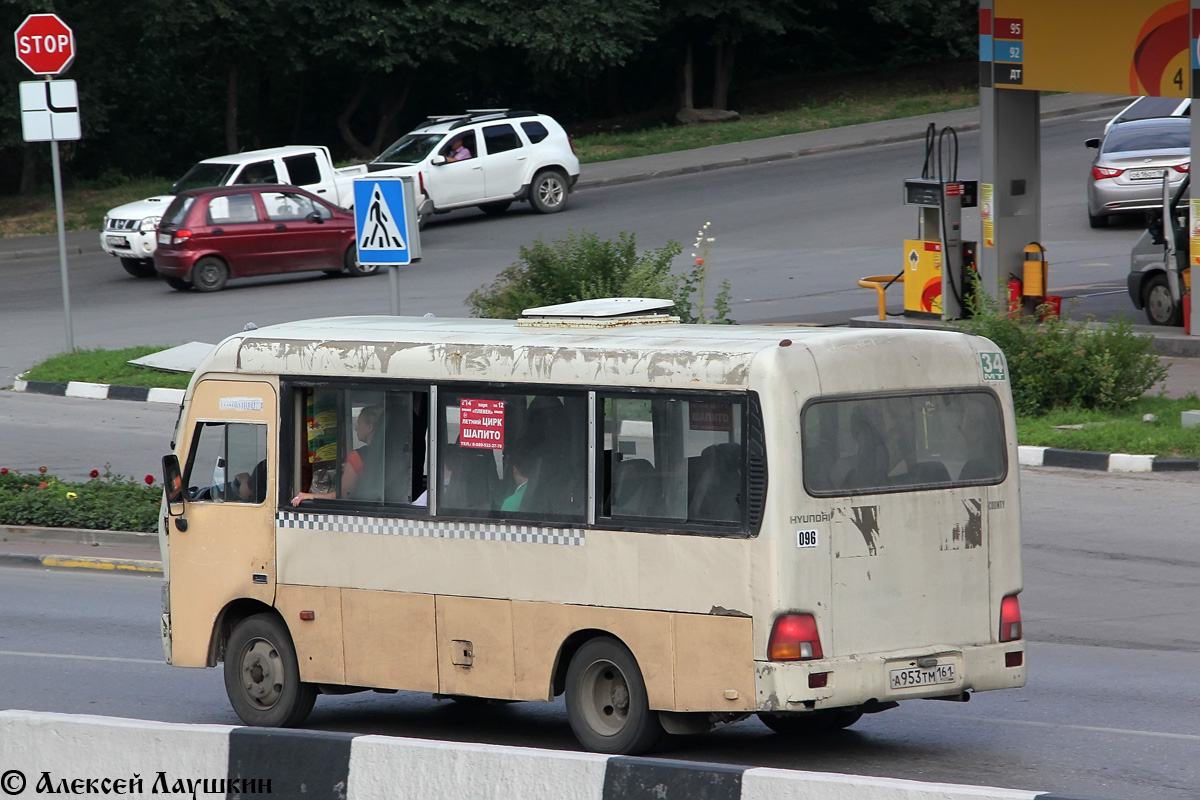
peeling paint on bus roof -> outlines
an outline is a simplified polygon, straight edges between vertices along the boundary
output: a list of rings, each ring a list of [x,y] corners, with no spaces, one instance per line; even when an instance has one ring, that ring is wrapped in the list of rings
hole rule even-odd
[[[909,353],[917,363],[936,363],[935,354],[960,333],[836,328],[678,325],[631,325],[605,329],[519,328],[514,321],[457,318],[347,317],[293,322],[237,333],[220,343],[198,371],[326,376],[371,376],[421,379],[454,378],[568,383],[620,381],[634,385],[662,385],[728,388],[749,386],[753,364],[789,363],[795,370],[800,352],[808,352],[802,370],[822,372],[821,364],[855,353],[865,357],[883,343],[900,338],[912,343]],[[900,369],[900,364],[890,363],[875,368]]]

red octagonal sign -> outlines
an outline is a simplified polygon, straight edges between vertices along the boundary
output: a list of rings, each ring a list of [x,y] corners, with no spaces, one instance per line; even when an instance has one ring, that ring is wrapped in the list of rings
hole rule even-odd
[[[16,54],[19,61],[36,75],[54,75],[64,72],[74,60],[75,50],[72,30],[55,14],[33,14],[28,16],[15,32]]]

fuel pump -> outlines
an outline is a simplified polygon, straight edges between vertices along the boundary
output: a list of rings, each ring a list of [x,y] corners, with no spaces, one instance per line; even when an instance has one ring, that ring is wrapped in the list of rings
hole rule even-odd
[[[961,234],[961,209],[976,207],[978,184],[975,180],[959,181],[957,177],[958,149],[957,137],[953,128],[943,128],[939,135],[934,124],[930,123],[925,136],[925,158],[921,177],[904,181],[904,204],[919,206],[917,238],[904,240],[904,307],[906,316],[957,319],[964,316],[970,284],[968,273],[975,268],[976,242],[963,242]],[[949,160],[949,175],[945,170],[944,158]]]

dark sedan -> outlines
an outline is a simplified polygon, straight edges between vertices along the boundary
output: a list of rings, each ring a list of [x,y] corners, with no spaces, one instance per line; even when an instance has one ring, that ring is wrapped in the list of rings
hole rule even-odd
[[[376,273],[378,266],[358,264],[353,213],[329,203],[296,186],[260,184],[190,190],[179,193],[166,210],[157,230],[158,245],[154,255],[154,267],[174,289],[211,292],[223,289],[229,279],[288,272],[321,271],[332,274],[344,271],[357,277]]]

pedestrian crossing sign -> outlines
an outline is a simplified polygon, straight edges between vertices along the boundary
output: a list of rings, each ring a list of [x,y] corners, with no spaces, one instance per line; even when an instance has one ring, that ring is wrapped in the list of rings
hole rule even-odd
[[[354,181],[354,205],[359,263],[364,264],[389,265],[408,265],[411,261],[411,251],[409,245],[408,219],[406,211],[405,182],[400,178],[379,178],[358,179]]]

